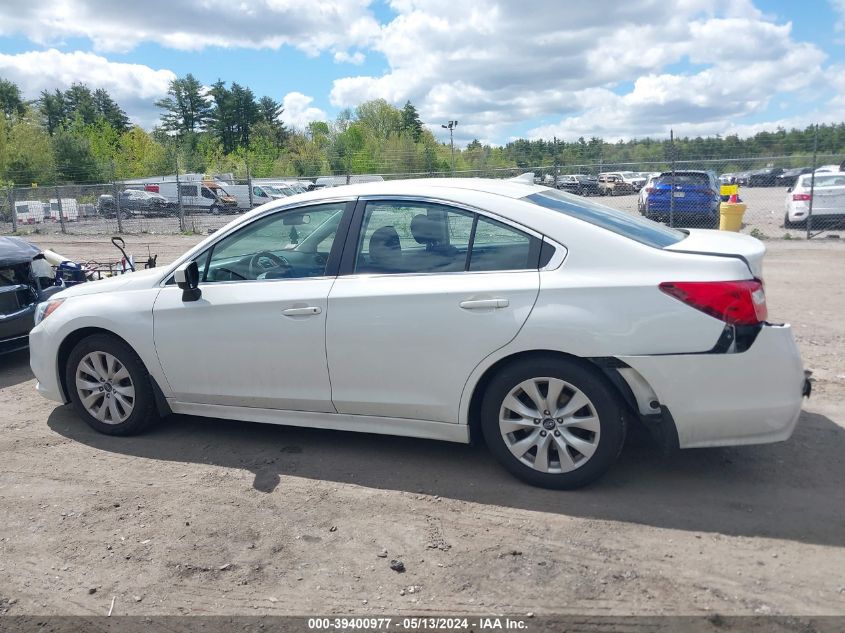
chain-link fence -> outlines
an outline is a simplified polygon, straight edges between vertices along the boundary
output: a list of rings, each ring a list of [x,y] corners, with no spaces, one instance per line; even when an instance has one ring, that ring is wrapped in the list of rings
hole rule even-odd
[[[447,177],[509,178],[532,171],[537,182],[585,197],[633,215],[641,215],[675,226],[718,228],[720,204],[735,192],[740,202],[746,205],[741,231],[763,237],[801,237],[845,228],[845,171],[841,171],[845,155],[799,155],[725,159],[613,163],[597,162],[566,165],[543,165],[436,172],[329,175],[304,179],[292,176],[242,179],[196,174],[157,177],[113,183],[5,189],[0,200],[0,234],[65,233],[74,235],[210,233],[227,223],[233,216],[270,200],[310,188],[385,179]]]

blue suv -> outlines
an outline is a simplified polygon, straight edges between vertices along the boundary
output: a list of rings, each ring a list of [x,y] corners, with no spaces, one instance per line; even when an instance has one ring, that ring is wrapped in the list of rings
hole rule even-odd
[[[719,186],[715,173],[709,171],[685,170],[674,172],[674,180],[672,172],[664,172],[652,180],[646,191],[644,203],[640,205],[640,211],[646,218],[668,223],[672,214],[675,226],[686,226],[698,228],[719,228],[719,207],[720,203]],[[674,209],[672,209],[672,199],[674,199]]]

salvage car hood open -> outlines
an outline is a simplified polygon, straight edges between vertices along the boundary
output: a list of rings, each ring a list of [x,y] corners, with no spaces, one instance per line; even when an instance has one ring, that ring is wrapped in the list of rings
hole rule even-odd
[[[40,251],[37,247],[26,241],[20,238],[14,237],[0,237],[0,267],[24,263],[29,263]]]

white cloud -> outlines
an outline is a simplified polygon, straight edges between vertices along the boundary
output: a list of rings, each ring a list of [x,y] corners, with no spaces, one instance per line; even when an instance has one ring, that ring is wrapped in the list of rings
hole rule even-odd
[[[284,96],[282,103],[284,110],[281,115],[282,121],[287,125],[296,129],[304,129],[311,121],[327,120],[327,116],[324,111],[316,107],[309,105],[313,102],[314,98],[303,94],[299,92],[290,92]]]
[[[831,7],[834,11],[839,16],[837,21],[833,27],[838,31],[845,31],[845,0],[829,0]]]
[[[340,63],[348,63],[356,65],[362,64],[365,60],[365,56],[362,52],[358,51],[351,54],[347,51],[338,51],[334,53],[334,61]]]
[[[114,62],[96,54],[78,51],[70,54],[51,49],[44,51],[36,51],[10,55],[0,54],[0,75],[16,83],[27,99],[37,99],[42,90],[66,89],[76,82],[84,83],[93,89],[104,87],[135,122],[145,127],[151,127],[157,120],[159,114],[153,103],[166,94],[170,82],[176,75],[167,69],[156,70],[144,65]]]
[[[304,4],[298,0],[251,0],[247,2],[233,2],[229,0],[147,0],[141,3],[111,0],[5,0],[0,7],[0,35],[22,34],[34,42],[49,45],[68,37],[90,38],[97,50],[126,52],[142,42],[155,42],[167,47],[184,50],[199,50],[210,46],[276,49],[284,45],[294,46],[312,56],[326,50],[341,50],[366,44],[378,33],[379,25],[368,9],[369,0],[312,0]]]
[[[386,57],[390,69],[381,76],[351,76],[334,81],[330,99],[336,107],[352,106],[364,100],[380,97],[400,106],[407,98],[418,105],[422,117],[442,139],[441,121],[458,118],[461,122],[455,137],[462,142],[475,138],[501,140],[510,128],[539,120],[560,122],[534,127],[532,135],[571,137],[598,135],[625,137],[667,133],[670,125],[721,130],[727,122],[763,113],[777,96],[798,90],[821,92],[825,54],[814,45],[793,40],[791,23],[777,23],[759,11],[750,0],[627,0],[623,3],[609,0],[562,4],[557,0],[535,0],[528,11],[522,3],[487,0],[393,0],[390,4],[398,16],[383,28],[372,46]]]

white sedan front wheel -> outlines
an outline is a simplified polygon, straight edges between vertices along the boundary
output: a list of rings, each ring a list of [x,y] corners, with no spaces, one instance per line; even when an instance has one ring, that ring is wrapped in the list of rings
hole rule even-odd
[[[96,334],[81,340],[70,353],[65,370],[65,377],[68,394],[79,415],[95,430],[111,435],[128,435],[140,432],[157,418],[154,397],[149,374],[137,354],[125,343],[116,337],[104,334]]]
[[[625,438],[625,423],[617,395],[597,368],[575,360],[547,357],[517,361],[501,371],[489,383],[482,406],[482,428],[486,442],[494,455],[511,473],[531,484],[549,488],[568,489],[583,486],[604,474],[617,458]]]

